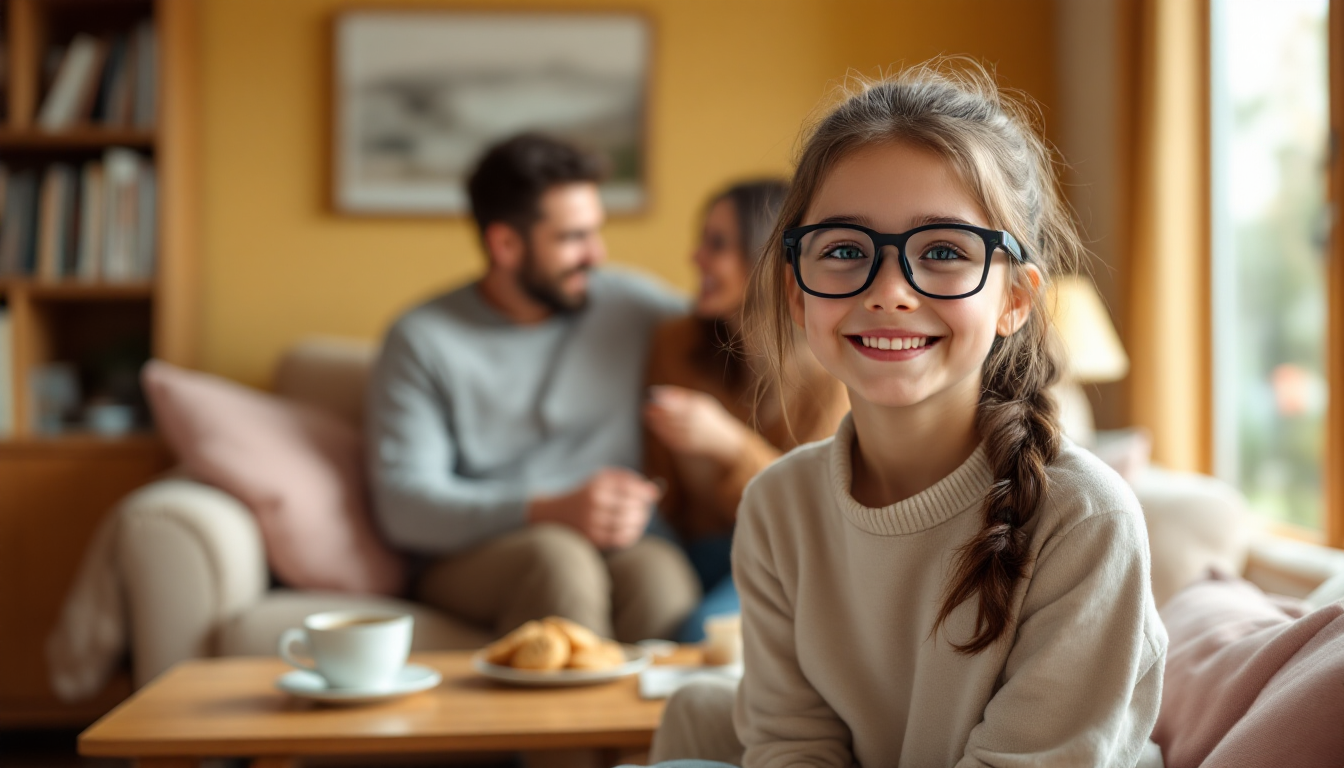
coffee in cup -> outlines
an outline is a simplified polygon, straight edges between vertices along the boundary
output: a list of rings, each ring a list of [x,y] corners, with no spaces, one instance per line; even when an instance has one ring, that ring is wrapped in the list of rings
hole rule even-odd
[[[390,688],[405,665],[409,654],[413,631],[413,617],[407,614],[372,611],[334,611],[309,615],[303,622],[303,628],[290,628],[282,634],[279,643],[279,655],[291,665],[320,674],[332,688],[379,690]]]

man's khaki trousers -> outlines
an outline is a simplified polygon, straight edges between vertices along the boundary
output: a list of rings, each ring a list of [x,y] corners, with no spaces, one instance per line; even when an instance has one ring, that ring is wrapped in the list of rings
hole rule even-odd
[[[571,527],[553,524],[537,524],[515,531],[433,564],[420,581],[416,595],[423,602],[502,635],[528,621],[555,615],[573,620],[604,636],[628,643],[651,638],[671,638],[700,600],[699,582],[681,550],[666,540],[647,536],[627,549],[603,552]]]

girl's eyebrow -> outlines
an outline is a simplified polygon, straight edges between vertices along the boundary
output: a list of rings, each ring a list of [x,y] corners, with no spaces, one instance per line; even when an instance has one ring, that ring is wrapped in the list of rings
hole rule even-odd
[[[924,226],[934,224],[960,224],[964,225],[977,226],[971,222],[959,217],[954,216],[934,215],[924,215],[914,219],[914,226]]]
[[[870,219],[865,216],[859,215],[849,215],[842,214],[836,215],[828,216],[816,223],[821,224],[854,224],[867,227],[872,229],[872,223]]]
[[[936,224],[959,224],[977,226],[972,222],[956,216],[928,214],[915,217],[912,221],[912,228]],[[838,214],[825,217],[817,224],[853,224],[873,228],[872,222],[868,217],[861,215]]]

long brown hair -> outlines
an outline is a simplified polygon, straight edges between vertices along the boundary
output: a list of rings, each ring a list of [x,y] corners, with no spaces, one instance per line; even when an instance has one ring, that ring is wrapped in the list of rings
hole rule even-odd
[[[780,207],[787,191],[787,181],[777,178],[762,178],[735,183],[710,198],[704,209],[705,217],[717,203],[725,200],[733,204],[744,268],[749,271],[753,269],[773,232]],[[736,390],[749,380],[753,373],[739,335],[731,330],[727,318],[701,318],[699,322],[701,338],[694,361],[706,371],[719,374],[728,387]]]
[[[785,260],[782,231],[800,225],[816,191],[839,160],[862,148],[885,143],[905,143],[931,151],[950,163],[989,217],[991,228],[1008,230],[1027,246],[1030,260],[1046,279],[1079,263],[1085,253],[1070,213],[1059,192],[1053,153],[1035,131],[1037,117],[1025,99],[1017,100],[1000,90],[984,67],[964,59],[938,59],[876,82],[861,82],[813,128],[802,150],[795,175],[770,241],[752,276],[747,305],[748,330],[776,376],[781,376],[793,333],[787,300],[794,278]],[[984,504],[982,529],[958,551],[956,565],[933,628],[937,630],[960,604],[978,597],[975,633],[967,642],[952,645],[960,652],[973,655],[991,646],[1009,630],[1014,590],[1031,566],[1025,527],[1047,492],[1047,466],[1058,457],[1061,433],[1049,387],[1057,380],[1061,367],[1053,347],[1042,287],[1033,286],[1027,273],[1010,260],[1010,279],[1016,288],[1032,294],[1032,310],[1023,326],[1011,336],[997,338],[984,362],[976,425],[983,438],[994,479]]]

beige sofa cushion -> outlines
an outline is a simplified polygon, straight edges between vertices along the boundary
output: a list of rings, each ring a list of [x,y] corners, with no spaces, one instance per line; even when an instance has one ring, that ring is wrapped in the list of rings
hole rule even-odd
[[[404,612],[414,616],[413,650],[468,650],[481,647],[491,640],[487,633],[450,617],[427,606],[392,598],[338,593],[284,590],[272,590],[258,602],[221,627],[217,641],[216,654],[223,656],[248,655],[275,655],[281,633],[288,628],[301,626],[303,618],[313,613],[336,610],[368,610]]]
[[[362,430],[365,395],[370,369],[377,352],[377,346],[370,342],[353,339],[317,336],[301,340],[286,351],[277,366],[273,391],[284,397],[314,405],[337,416],[357,429]]]
[[[1244,573],[1252,534],[1249,514],[1242,495],[1232,486],[1207,475],[1150,468],[1131,481],[1133,488],[1143,508],[1148,531],[1152,565],[1152,585],[1155,601],[1159,608],[1184,587],[1203,578],[1211,568],[1233,575]]]

